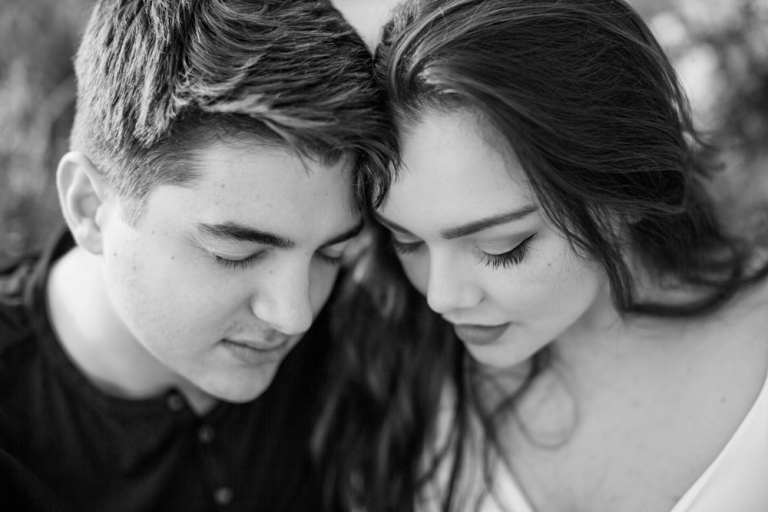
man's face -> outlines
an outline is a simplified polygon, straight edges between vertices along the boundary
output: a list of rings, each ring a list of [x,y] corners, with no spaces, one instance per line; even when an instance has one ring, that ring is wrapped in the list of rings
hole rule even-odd
[[[264,148],[250,144],[221,142],[199,152],[200,179],[184,186],[162,185],[150,193],[145,210],[135,227],[122,220],[118,201],[112,197],[104,203],[101,216],[105,278],[112,306],[131,338],[159,361],[169,385],[192,385],[215,397],[236,402],[252,400],[268,387],[280,362],[298,342],[328,298],[337,274],[336,264],[351,237],[358,233],[362,220],[352,204],[352,193],[344,163],[328,168],[278,148]]]

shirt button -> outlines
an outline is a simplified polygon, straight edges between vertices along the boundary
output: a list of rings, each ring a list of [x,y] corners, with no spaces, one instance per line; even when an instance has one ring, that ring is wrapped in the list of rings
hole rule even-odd
[[[167,396],[167,405],[170,410],[177,412],[184,408],[184,401],[181,396],[176,393],[172,393]]]
[[[209,425],[203,425],[198,431],[198,437],[199,441],[203,444],[208,444],[212,442],[214,438],[215,432],[214,428]]]
[[[217,504],[222,505],[226,505],[231,502],[233,497],[233,493],[231,489],[227,487],[219,487],[214,493],[214,499]]]

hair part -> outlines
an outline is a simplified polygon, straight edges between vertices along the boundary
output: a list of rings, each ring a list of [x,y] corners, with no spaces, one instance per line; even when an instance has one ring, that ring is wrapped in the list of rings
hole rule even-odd
[[[85,153],[105,175],[109,188],[124,201],[129,217],[135,220],[149,191],[161,184],[186,185],[200,176],[195,164],[195,152],[214,141],[245,137],[269,145],[275,145],[331,166],[347,157],[363,176],[378,166],[386,167],[394,157],[396,145],[384,108],[383,98],[371,73],[371,55],[360,38],[328,1],[166,0],[102,0],[95,5],[75,61],[78,90],[77,109],[71,139],[71,148]]]

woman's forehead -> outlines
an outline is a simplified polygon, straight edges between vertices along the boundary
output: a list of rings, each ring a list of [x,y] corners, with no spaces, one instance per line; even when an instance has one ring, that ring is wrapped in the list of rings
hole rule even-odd
[[[485,217],[533,203],[532,195],[523,171],[515,158],[489,144],[474,118],[466,112],[453,113],[434,113],[426,116],[412,126],[403,142],[403,161],[398,177],[392,184],[379,212],[388,218],[392,216],[409,224],[415,219],[430,219],[438,224],[462,223],[468,217]]]
[[[483,151],[496,153],[505,159],[507,165],[512,169],[520,165],[514,149],[509,138],[499,130],[489,117],[481,111],[467,107],[462,106],[454,109],[444,109],[430,108],[425,110],[408,121],[399,123],[401,149],[404,154],[409,146],[422,145],[428,140],[433,144],[439,144],[442,139],[465,139],[469,134],[477,146],[481,146]]]
[[[485,180],[492,179],[500,185],[512,181],[517,187],[528,189],[528,181],[518,159],[501,134],[486,121],[469,111],[463,110],[454,112],[431,112],[412,125],[403,136],[402,145],[402,167],[395,183],[406,178],[427,182],[423,185],[433,188],[439,187],[443,182],[456,182],[467,181],[470,185]]]

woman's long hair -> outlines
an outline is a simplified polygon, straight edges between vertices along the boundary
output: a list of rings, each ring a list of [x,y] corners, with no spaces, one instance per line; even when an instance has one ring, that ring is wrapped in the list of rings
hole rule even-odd
[[[389,240],[381,226],[370,223],[353,270],[343,277],[332,304],[332,328],[335,351],[329,377],[330,387],[324,413],[316,430],[314,444],[327,485],[325,507],[329,510],[372,511],[407,511],[412,509],[414,497],[423,483],[431,478],[434,468],[425,470],[421,454],[427,443],[439,410],[442,393],[450,375],[463,375],[456,365],[461,364],[463,348],[457,341],[449,325],[431,311],[419,293],[408,283],[401,267],[388,245]],[[462,437],[465,429],[458,422],[456,426]]]
[[[672,66],[640,17],[623,0],[411,0],[400,6],[386,26],[376,54],[377,77],[387,92],[392,115],[403,132],[431,113],[468,110],[490,125],[503,141],[504,149],[513,151],[545,213],[578,253],[597,262],[607,275],[615,307],[620,313],[689,318],[716,310],[744,288],[765,277],[768,265],[756,257],[755,243],[725,228],[706,189],[706,181],[718,171],[714,149],[694,130],[687,101]],[[391,499],[380,506],[367,503],[367,510],[407,510],[419,483],[419,458],[429,442],[442,382],[453,380],[460,397],[456,412],[459,428],[466,428],[466,406],[476,406],[466,373],[465,354],[428,329],[414,330],[428,316],[422,298],[407,296],[402,303],[414,316],[404,323],[382,321],[373,334],[356,312],[344,322],[342,334],[349,333],[349,376],[357,374],[359,386],[335,422],[362,429],[347,439],[368,439],[376,449],[365,462],[340,477],[361,483],[358,497],[385,496]],[[366,412],[350,404],[364,404],[379,391],[373,382],[386,382],[397,388],[397,400],[379,411],[363,435]],[[395,169],[368,175],[362,181],[370,204],[378,207],[398,174]],[[388,266],[382,249],[380,257],[369,260],[357,275],[370,291],[382,280],[390,287],[397,285],[370,262]],[[638,284],[637,262],[644,275],[660,289],[685,289],[687,300],[644,294]],[[493,422],[489,412],[480,410],[486,435],[493,441]],[[376,351],[354,336],[379,339]],[[529,383],[541,365],[534,364]]]

